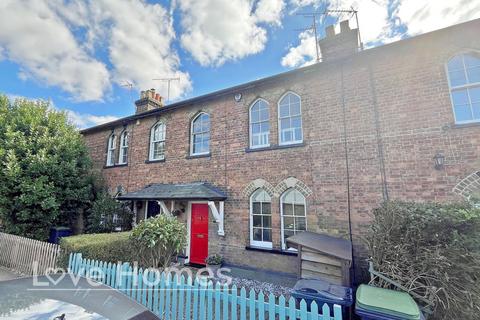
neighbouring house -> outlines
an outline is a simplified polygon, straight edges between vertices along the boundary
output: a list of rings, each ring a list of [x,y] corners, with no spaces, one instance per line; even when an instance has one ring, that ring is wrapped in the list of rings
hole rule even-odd
[[[297,269],[296,252],[287,247],[285,238],[305,230],[348,238],[351,230],[355,257],[365,257],[361,237],[369,225],[371,210],[387,199],[422,201],[448,201],[468,198],[480,189],[480,19],[468,22],[367,50],[359,50],[357,29],[349,29],[348,22],[341,22],[341,31],[336,34],[332,26],[326,29],[326,37],[319,41],[323,62],[165,106],[153,89],[142,92],[134,115],[82,131],[94,162],[113,192],[121,190],[119,200],[130,201],[138,221],[162,212],[174,214],[188,223],[189,243],[185,253],[190,263],[202,263],[207,254],[220,253],[228,263],[294,273]]]

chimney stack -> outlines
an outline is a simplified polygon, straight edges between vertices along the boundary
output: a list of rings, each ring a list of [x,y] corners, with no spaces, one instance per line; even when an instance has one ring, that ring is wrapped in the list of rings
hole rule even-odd
[[[155,93],[155,89],[153,88],[145,91],[141,91],[140,97],[139,100],[135,101],[136,109],[135,115],[136,114],[137,114],[156,109],[163,107],[162,97],[157,93]]]
[[[349,20],[344,21],[340,22],[340,33],[335,34],[335,30],[333,25],[326,27],[325,31],[326,37],[318,41],[321,52],[322,57],[322,61],[331,61],[337,59],[345,58],[358,52],[359,45],[358,42],[358,29],[351,29],[349,25]]]

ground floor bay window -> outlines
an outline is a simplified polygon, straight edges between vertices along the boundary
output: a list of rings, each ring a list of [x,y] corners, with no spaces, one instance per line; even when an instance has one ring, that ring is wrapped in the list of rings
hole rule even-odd
[[[272,225],[271,202],[271,198],[265,190],[260,188],[255,191],[251,196],[250,201],[250,225],[252,226],[250,230],[250,241],[252,246],[268,248],[272,248]]]
[[[306,231],[306,208],[305,199],[304,195],[295,189],[287,189],[282,195],[280,199],[281,204],[280,208],[281,212],[282,240],[282,249],[284,250],[289,249],[286,243],[287,238],[294,235],[299,232]]]
[[[287,238],[307,229],[306,214],[306,201],[305,197],[301,192],[294,188],[287,189],[280,197],[279,206],[279,211],[272,213],[272,201],[271,196],[264,188],[259,188],[250,195],[250,244],[252,247],[269,249],[273,248],[272,238],[274,238],[277,233],[280,237],[281,245],[282,250],[294,250],[287,246],[286,241]],[[272,219],[279,222],[280,228],[278,229],[271,226],[279,224],[272,223]]]

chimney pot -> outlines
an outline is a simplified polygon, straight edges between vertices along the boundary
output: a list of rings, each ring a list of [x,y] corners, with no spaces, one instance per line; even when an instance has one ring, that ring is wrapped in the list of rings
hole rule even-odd
[[[335,35],[335,32],[334,25],[329,25],[331,26],[326,27],[325,32],[326,32],[326,36],[327,38],[332,37],[336,36]]]
[[[350,20],[345,20],[341,22],[340,23],[340,27],[341,33],[345,32],[350,30],[349,21]]]
[[[152,89],[141,91],[140,98],[139,100],[135,101],[136,109],[136,114],[142,113],[148,111],[156,109],[163,107],[162,98],[159,93],[155,93],[155,89],[153,87]]]

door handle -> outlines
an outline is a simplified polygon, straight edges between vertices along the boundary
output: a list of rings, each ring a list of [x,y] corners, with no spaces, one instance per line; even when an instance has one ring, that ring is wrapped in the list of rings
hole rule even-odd
[[[204,238],[204,235],[202,234],[197,234],[197,238]]]

